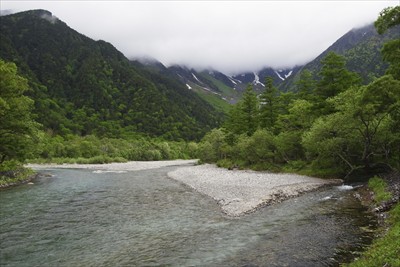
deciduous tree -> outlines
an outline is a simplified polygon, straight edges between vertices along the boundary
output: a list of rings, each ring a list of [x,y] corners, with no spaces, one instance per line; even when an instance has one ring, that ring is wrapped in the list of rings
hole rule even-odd
[[[7,63],[1,60],[0,61],[0,163],[12,159],[24,159],[33,149],[34,139],[38,131],[39,124],[33,120],[31,112],[34,102],[28,97],[23,94],[29,89],[28,87],[27,80],[18,75],[16,65],[12,63]]]

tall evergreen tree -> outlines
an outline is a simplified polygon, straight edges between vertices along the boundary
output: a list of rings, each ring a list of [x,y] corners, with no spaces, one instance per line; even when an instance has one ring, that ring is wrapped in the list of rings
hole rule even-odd
[[[318,83],[315,89],[315,96],[316,108],[317,112],[321,115],[325,115],[334,112],[334,108],[332,104],[327,101],[326,100],[335,96],[351,87],[360,83],[360,77],[355,73],[351,72],[346,69],[344,57],[337,54],[333,52],[329,52],[325,58],[321,60],[322,65],[323,65],[319,75],[321,79]]]
[[[297,97],[300,99],[311,100],[309,99],[313,98],[313,93],[316,87],[316,81],[314,80],[312,72],[306,69],[301,72],[299,80],[296,82],[297,90]]]
[[[228,115],[228,118],[224,126],[227,130],[227,131],[236,135],[244,134],[245,132],[249,137],[257,130],[258,126],[258,120],[259,102],[256,94],[253,90],[252,86],[249,84],[244,92],[242,100],[240,101],[233,107]]]
[[[243,99],[241,104],[242,120],[245,134],[246,133],[250,136],[257,130],[258,126],[258,114],[259,102],[256,94],[253,90],[252,86],[248,85],[245,92],[243,96]]]
[[[271,130],[274,126],[277,119],[278,114],[279,98],[279,93],[277,88],[273,85],[273,81],[272,77],[267,77],[265,84],[265,91],[261,94],[260,99],[260,126],[267,129]]]
[[[333,52],[329,52],[325,58],[321,60],[322,68],[319,74],[321,79],[316,90],[317,95],[324,99],[334,96],[344,91],[353,85],[358,84],[360,80],[357,74],[351,72],[346,69],[344,57],[337,54]]]

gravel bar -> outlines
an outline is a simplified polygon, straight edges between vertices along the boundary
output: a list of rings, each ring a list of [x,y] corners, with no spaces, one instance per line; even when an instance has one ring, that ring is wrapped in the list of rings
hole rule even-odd
[[[26,167],[39,170],[42,169],[63,168],[74,169],[92,169],[101,172],[101,171],[108,172],[113,172],[134,171],[152,169],[160,168],[170,166],[193,165],[197,163],[197,160],[170,160],[168,161],[132,161],[124,163],[119,163],[97,164],[27,164]]]
[[[229,170],[216,167],[215,165],[205,164],[205,165],[182,167],[168,173],[169,177],[185,184],[197,191],[214,199],[221,207],[224,213],[230,216],[240,216],[253,211],[260,207],[280,202],[286,199],[298,196],[305,192],[311,191],[326,185],[339,185],[343,183],[341,179],[328,180],[293,174],[280,174],[242,170]]]

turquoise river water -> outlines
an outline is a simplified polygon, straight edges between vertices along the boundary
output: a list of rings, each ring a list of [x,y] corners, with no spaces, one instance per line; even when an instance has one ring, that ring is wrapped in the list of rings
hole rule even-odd
[[[370,243],[375,223],[373,219],[352,195],[351,187],[334,187],[313,192],[259,210],[251,214],[236,218],[231,218],[223,214],[215,201],[167,177],[167,173],[176,167],[165,167],[160,169],[115,173],[73,169],[51,169],[40,172],[51,174],[37,178],[32,185],[24,185],[0,191],[0,266],[182,266],[336,266],[355,257],[361,249]]]

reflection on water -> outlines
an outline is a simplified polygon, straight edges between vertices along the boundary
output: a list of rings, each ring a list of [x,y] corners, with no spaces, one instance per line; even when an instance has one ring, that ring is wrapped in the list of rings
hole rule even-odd
[[[47,170],[54,176],[40,178],[33,184],[0,191],[0,266],[7,266],[223,266],[337,266],[339,261],[351,259],[352,251],[360,249],[370,241],[370,233],[362,229],[375,226],[373,221],[353,197],[351,190],[341,190],[337,187],[319,192],[313,192],[258,211],[240,218],[230,218],[222,214],[214,201],[168,178],[166,174],[172,167],[153,170],[113,173],[69,169]]]

